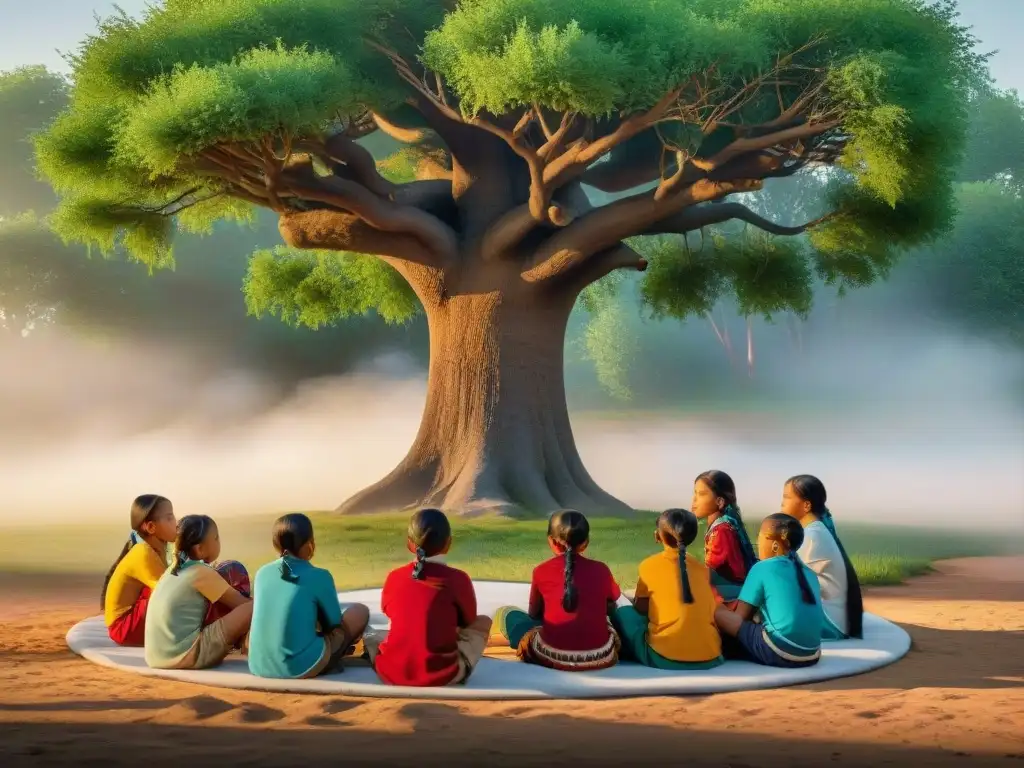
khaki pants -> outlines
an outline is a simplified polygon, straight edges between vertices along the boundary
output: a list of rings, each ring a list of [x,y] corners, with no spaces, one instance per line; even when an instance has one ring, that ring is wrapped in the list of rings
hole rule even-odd
[[[305,679],[313,678],[329,671],[333,661],[340,660],[342,654],[351,644],[344,631],[338,628],[323,637],[324,649],[318,662],[301,677]]]
[[[224,631],[223,620],[218,620],[202,629],[197,639],[188,653],[175,668],[180,669],[205,669],[217,666],[228,656],[232,649],[228,643]]]
[[[449,684],[456,684],[465,682],[484,654],[489,638],[487,634],[469,629],[459,629],[457,645],[459,657],[459,670],[456,676]],[[381,643],[387,638],[388,630],[380,631],[367,630],[363,637],[364,646],[372,664],[374,663]]]

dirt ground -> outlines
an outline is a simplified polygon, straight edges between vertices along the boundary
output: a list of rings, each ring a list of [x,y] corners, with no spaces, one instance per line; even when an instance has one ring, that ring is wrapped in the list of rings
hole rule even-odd
[[[304,764],[537,766],[580,761],[580,765],[622,766],[660,762],[727,767],[754,766],[897,765],[1024,766],[1024,561],[1023,557],[946,561],[936,571],[905,586],[870,590],[867,609],[900,623],[914,637],[911,653],[897,664],[859,677],[785,689],[704,696],[561,702],[419,702],[230,691],[150,679],[97,667],[68,652],[64,632],[78,619],[97,612],[97,577],[0,575],[0,766],[94,765],[169,766],[287,766]]]

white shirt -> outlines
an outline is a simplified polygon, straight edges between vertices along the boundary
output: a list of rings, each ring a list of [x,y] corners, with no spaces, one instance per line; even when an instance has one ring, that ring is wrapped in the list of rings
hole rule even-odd
[[[815,521],[804,528],[804,541],[797,553],[809,568],[817,574],[819,582],[823,608],[826,619],[844,636],[848,635],[848,625],[846,612],[848,580],[842,554],[835,539],[822,521]]]

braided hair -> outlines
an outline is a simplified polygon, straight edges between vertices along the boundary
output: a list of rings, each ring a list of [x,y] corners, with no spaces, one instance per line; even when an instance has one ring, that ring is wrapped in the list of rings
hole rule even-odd
[[[426,558],[440,554],[451,537],[451,526],[445,514],[438,509],[426,508],[416,512],[410,520],[407,531],[407,538],[415,554],[416,559],[411,575],[414,580],[422,580]]]
[[[168,499],[160,495],[154,494],[144,494],[137,497],[131,505],[130,518],[131,532],[119,555],[105,576],[100,597],[100,607],[104,608],[109,583],[117,567],[126,556],[133,546],[141,540],[139,530],[143,524],[151,520],[162,505],[170,503]]]
[[[709,470],[702,473],[695,478],[695,483],[701,481],[709,488],[714,496],[722,499],[725,503],[720,515],[736,532],[739,539],[745,566],[747,571],[757,562],[757,555],[744,524],[737,498],[735,483],[727,473],[719,470]]]
[[[861,639],[863,633],[863,604],[861,587],[857,573],[836,531],[832,516],[826,505],[827,495],[823,483],[816,477],[809,475],[797,475],[786,481],[797,497],[811,505],[811,511],[826,527],[832,535],[840,551],[843,560],[847,579],[846,614],[849,636]]]
[[[657,523],[657,530],[661,541],[667,546],[677,548],[679,555],[679,564],[683,602],[690,605],[694,602],[686,564],[686,547],[695,540],[698,530],[698,522],[696,517],[691,511],[683,509],[668,509],[660,514]]]
[[[575,561],[578,556],[578,550],[589,541],[589,523],[583,514],[574,510],[561,510],[550,516],[547,536],[564,550],[564,576],[562,606],[565,611],[570,613],[575,612],[578,602],[578,592],[573,579]]]
[[[191,550],[202,543],[210,532],[215,526],[213,519],[205,515],[189,515],[182,518],[178,523],[173,562],[170,571],[171,575],[177,575],[180,571],[191,559]]]
[[[803,528],[798,519],[783,513],[775,513],[765,518],[761,525],[770,539],[784,543],[787,547],[786,558],[792,562],[795,570],[803,601],[808,604],[815,604],[817,601],[806,576],[806,568],[798,558],[797,551],[803,543],[804,537]]]
[[[306,515],[299,513],[291,513],[278,518],[274,524],[272,536],[274,548],[281,556],[280,574],[282,579],[290,583],[296,584],[299,580],[288,558],[298,558],[301,550],[313,539],[314,535],[312,522]]]

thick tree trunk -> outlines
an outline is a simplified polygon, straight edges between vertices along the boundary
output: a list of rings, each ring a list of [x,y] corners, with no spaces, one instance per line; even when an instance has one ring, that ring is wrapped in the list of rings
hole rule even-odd
[[[457,295],[432,297],[429,291],[417,290],[424,300],[430,335],[430,359],[426,402],[419,431],[407,456],[387,477],[343,503],[338,511],[351,514],[406,510],[418,506],[434,506],[456,514],[537,515],[568,507],[590,514],[625,514],[630,508],[602,490],[587,473],[576,450],[565,399],[563,353],[567,323],[575,296],[543,294],[511,295],[508,291],[464,290]]]

